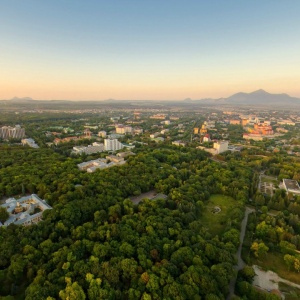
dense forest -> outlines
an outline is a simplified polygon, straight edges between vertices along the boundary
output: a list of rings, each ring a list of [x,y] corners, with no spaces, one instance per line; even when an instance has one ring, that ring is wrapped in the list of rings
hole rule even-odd
[[[170,146],[154,147],[139,149],[136,156],[129,157],[125,165],[105,170],[99,170],[91,174],[79,171],[76,165],[80,160],[65,157],[48,149],[35,149],[13,147],[1,148],[0,185],[0,195],[6,197],[34,193],[47,200],[53,209],[44,212],[43,221],[36,225],[27,227],[12,225],[0,228],[0,289],[0,295],[15,295],[28,299],[225,299],[228,292],[229,281],[234,275],[235,253],[239,243],[239,230],[245,204],[251,191],[252,171],[231,162],[226,165],[212,162],[202,150],[184,148],[176,149]],[[230,224],[225,222],[221,234],[213,235],[203,224],[202,219],[205,206],[212,194],[229,195],[236,201],[236,206],[231,212]],[[146,199],[136,205],[128,197],[153,190],[166,194],[167,198],[153,201]]]

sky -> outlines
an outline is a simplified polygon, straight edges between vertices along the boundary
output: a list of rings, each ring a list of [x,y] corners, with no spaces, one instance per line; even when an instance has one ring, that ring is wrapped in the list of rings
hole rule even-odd
[[[237,92],[251,92],[262,88],[271,93],[286,93],[300,98],[300,0],[254,0],[248,1],[234,0],[111,0],[53,0],[49,1],[33,0],[0,0],[0,99],[9,99],[15,96],[44,100],[60,99],[77,100],[129,99],[136,100],[179,100],[187,98],[197,99],[227,97]]]

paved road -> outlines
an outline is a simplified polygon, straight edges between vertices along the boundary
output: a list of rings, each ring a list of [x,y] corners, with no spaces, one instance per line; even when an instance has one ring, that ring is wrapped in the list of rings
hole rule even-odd
[[[241,255],[242,248],[246,230],[246,228],[248,220],[248,215],[256,210],[253,209],[248,207],[246,207],[245,214],[241,224],[240,239],[240,244],[238,250],[236,254],[237,260],[237,265],[234,266],[235,271],[236,269],[236,274],[234,278],[230,281],[229,290],[229,294],[227,298],[228,300],[232,298],[234,294],[235,287],[237,276],[237,272],[243,268],[246,265],[244,261],[242,260]]]

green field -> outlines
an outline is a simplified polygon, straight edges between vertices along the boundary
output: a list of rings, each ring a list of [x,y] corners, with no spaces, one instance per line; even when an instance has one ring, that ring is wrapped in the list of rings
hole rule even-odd
[[[281,253],[269,252],[268,254],[261,259],[256,259],[252,258],[251,263],[257,265],[261,267],[265,270],[270,270],[276,273],[282,278],[298,284],[300,284],[300,278],[299,273],[297,273],[293,271],[288,271],[287,265],[285,263],[283,259],[283,255]]]
[[[300,299],[300,290],[294,287],[292,287],[284,283],[280,282],[279,285],[279,289],[283,294],[284,292],[285,300],[296,300]]]
[[[261,176],[261,180],[262,184],[264,182],[269,183],[273,183],[274,185],[278,185],[279,183],[276,177],[266,176]]]
[[[230,221],[229,215],[232,209],[236,206],[237,202],[236,200],[229,196],[219,195],[212,195],[209,199],[205,206],[205,210],[201,218],[202,223],[209,231],[212,235],[216,235],[222,233],[228,221]],[[222,212],[216,213],[212,212],[215,206],[219,206]]]

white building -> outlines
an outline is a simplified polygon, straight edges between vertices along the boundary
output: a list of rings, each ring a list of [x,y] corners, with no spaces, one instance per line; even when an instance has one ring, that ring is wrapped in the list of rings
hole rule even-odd
[[[215,142],[213,145],[213,148],[216,149],[217,154],[223,153],[224,152],[228,150],[228,141],[217,141],[219,142]]]
[[[22,139],[21,142],[23,146],[26,145],[27,145],[33,148],[39,148],[39,147],[34,140],[35,139],[29,138],[27,139]]]
[[[161,124],[170,125],[171,124],[170,120],[166,120],[160,123],[163,123]]]
[[[99,137],[105,138],[107,134],[106,131],[99,131],[98,134]]]
[[[101,152],[105,151],[104,150],[104,144],[102,143],[95,142],[91,145],[86,146],[88,147],[82,146],[74,146],[73,149],[72,153],[76,154],[80,154],[84,153],[87,154],[91,154]]]
[[[285,189],[288,193],[297,194],[295,195],[300,195],[300,188],[298,182],[296,180],[284,179],[283,180],[283,185]]]
[[[210,142],[211,141],[210,136],[211,135],[207,134],[203,137],[203,142]]]
[[[160,133],[162,134],[165,134],[169,132],[169,129],[163,129],[163,131],[162,129]]]
[[[25,137],[25,129],[20,126],[21,125],[16,125],[15,127],[5,126],[1,127],[0,130],[0,138],[5,139],[3,140],[14,139],[21,139]]]
[[[111,158],[110,160],[108,155],[107,159],[98,159],[85,162],[81,163],[77,165],[79,169],[79,170],[89,172],[87,173],[92,173],[96,171],[98,169],[105,169],[110,167],[124,164],[126,161],[122,158],[117,157],[117,160],[113,161],[112,160]]]
[[[176,141],[174,141],[173,140],[172,145],[181,146],[185,147],[186,145],[186,143],[180,140]]]
[[[38,223],[42,218],[43,211],[53,208],[47,204],[45,200],[40,199],[37,195],[33,194],[30,196],[23,197],[17,200],[14,198],[7,199],[4,204],[1,205],[1,207],[5,208],[9,214],[9,218],[2,224],[0,221],[0,226],[7,226],[11,224],[22,225],[28,226],[29,225]]]
[[[142,134],[143,133],[143,129],[141,128],[134,128],[134,134],[137,135]]]
[[[155,132],[157,133],[150,134],[150,138],[153,139],[159,136],[161,134],[159,132]]]
[[[115,151],[119,150],[123,148],[123,144],[116,139],[105,139],[104,142],[104,147],[105,151]]]

